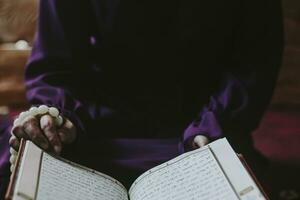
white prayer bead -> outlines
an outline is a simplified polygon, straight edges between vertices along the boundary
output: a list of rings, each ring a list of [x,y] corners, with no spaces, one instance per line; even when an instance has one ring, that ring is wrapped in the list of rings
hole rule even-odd
[[[20,122],[23,122],[25,119],[29,114],[29,112],[21,112],[18,118]]]
[[[17,155],[17,151],[16,151],[12,148],[10,148],[10,154],[13,155]]]
[[[36,107],[31,107],[29,111],[30,114],[35,116],[36,115],[38,114],[38,108]]]
[[[17,118],[14,120],[14,124],[12,125],[16,126],[19,125],[21,121],[19,120],[21,119]]]
[[[49,114],[53,117],[58,117],[59,116],[59,112],[57,108],[53,107],[50,107],[48,113],[49,111]]]
[[[44,105],[42,105],[38,107],[38,114],[42,115],[47,113],[49,109],[48,106]]]
[[[59,115],[56,119],[56,122],[57,126],[62,126],[63,122],[63,118]]]
[[[25,120],[28,116],[32,116],[31,115],[29,111],[25,111],[24,114],[24,118]]]
[[[18,117],[19,119],[24,118],[25,112],[21,112]]]
[[[14,165],[11,165],[10,167],[10,171],[13,172],[14,170]]]
[[[11,164],[15,164],[17,157],[16,155],[11,155],[9,160]]]

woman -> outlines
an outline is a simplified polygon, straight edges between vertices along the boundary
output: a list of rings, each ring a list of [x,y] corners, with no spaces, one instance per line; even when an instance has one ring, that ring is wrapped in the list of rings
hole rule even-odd
[[[64,119],[64,125],[57,127],[52,117],[47,114],[40,117],[29,116],[21,123],[12,128],[13,136],[9,142],[12,147],[18,150],[20,138],[31,139],[43,149],[54,152],[118,178],[128,185],[142,172],[185,151],[203,146],[208,142],[226,136],[237,150],[252,159],[257,157],[252,145],[250,133],[256,128],[263,113],[270,100],[281,62],[282,50],[282,25],[280,1],[236,0],[212,2],[186,1],[100,1],[94,0],[81,2],[55,1],[40,1],[39,21],[33,50],[26,69],[27,98],[32,105],[46,105],[58,108]]]

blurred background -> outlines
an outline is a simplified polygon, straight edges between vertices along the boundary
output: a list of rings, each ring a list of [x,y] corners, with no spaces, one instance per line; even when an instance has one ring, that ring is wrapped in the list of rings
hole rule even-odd
[[[279,199],[293,200],[300,199],[300,77],[300,0],[283,0],[284,19],[285,29],[285,47],[283,64],[272,101],[264,117],[258,130],[253,133],[253,136],[256,148],[268,158],[272,163],[267,175],[268,183]],[[30,53],[30,48],[34,33],[37,14],[37,0],[0,0],[0,122],[13,117],[28,106],[25,97],[25,90],[23,80],[24,66]]]

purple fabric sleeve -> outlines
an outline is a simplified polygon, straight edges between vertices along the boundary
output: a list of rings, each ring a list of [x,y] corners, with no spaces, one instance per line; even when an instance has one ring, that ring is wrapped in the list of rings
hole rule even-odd
[[[3,177],[8,175],[9,169],[9,159],[10,155],[9,148],[9,140],[11,136],[10,132],[11,128],[11,120],[4,119],[0,119],[0,159],[0,177]]]
[[[85,80],[82,79],[81,72],[78,68],[79,63],[73,63],[72,53],[67,40],[60,18],[57,13],[56,1],[40,1],[40,5],[38,23],[34,44],[31,55],[26,67],[25,75],[27,94],[27,98],[32,105],[38,105],[43,104],[57,107],[62,112],[64,116],[70,119],[77,127],[80,132],[85,132],[83,119],[87,121],[91,121],[97,111],[96,112],[97,107],[95,103],[82,100],[80,96],[75,95],[82,90],[88,90],[84,86]],[[79,91],[72,91],[75,87]],[[78,118],[80,114],[82,118]]]
[[[212,140],[226,136],[227,133],[232,132],[250,133],[256,128],[265,108],[269,103],[276,80],[281,62],[283,46],[281,7],[281,2],[278,0],[274,1],[262,1],[258,7],[256,1],[245,1],[241,10],[242,16],[236,32],[236,37],[233,50],[234,53],[232,59],[234,64],[228,71],[224,73],[224,78],[220,87],[219,91],[212,95],[208,103],[204,106],[197,119],[188,126],[184,133],[183,140],[185,145],[189,138],[193,138],[197,135],[204,135],[208,137]]]

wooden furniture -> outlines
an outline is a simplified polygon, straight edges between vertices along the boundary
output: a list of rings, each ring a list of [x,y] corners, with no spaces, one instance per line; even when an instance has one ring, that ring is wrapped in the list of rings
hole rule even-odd
[[[16,49],[14,44],[2,44],[0,47],[0,105],[17,106],[21,106],[26,105],[25,93],[24,78],[24,67],[27,61],[27,59],[30,53],[30,49],[20,50]]]

